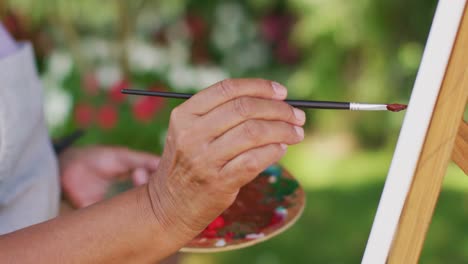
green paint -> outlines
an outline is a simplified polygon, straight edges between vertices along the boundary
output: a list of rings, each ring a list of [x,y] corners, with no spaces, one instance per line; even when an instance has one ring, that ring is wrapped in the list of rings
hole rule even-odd
[[[266,176],[274,176],[281,177],[282,175],[282,168],[278,165],[271,165],[261,173],[261,175]]]
[[[282,178],[278,178],[277,182],[271,184],[272,190],[273,188],[271,195],[277,199],[279,201],[283,201],[285,197],[290,195],[294,193],[299,186],[298,182],[297,181],[293,179],[286,178],[280,177]]]
[[[283,170],[281,166],[277,165],[272,165],[262,172],[261,175],[267,177],[274,176],[278,179],[273,183],[269,186],[273,189],[268,191],[268,197],[272,197],[278,201],[283,201],[285,196],[293,195],[298,187],[299,189],[299,183],[294,179],[287,178],[283,177]],[[267,203],[269,199],[266,199]]]

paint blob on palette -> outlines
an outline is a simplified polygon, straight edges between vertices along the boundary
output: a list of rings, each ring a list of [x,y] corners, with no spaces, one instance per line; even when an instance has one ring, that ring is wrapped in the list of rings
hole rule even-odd
[[[305,199],[304,192],[297,181],[283,168],[278,165],[272,165],[259,175],[251,182],[241,189],[235,202],[219,216],[201,233],[180,251],[189,252],[216,252],[237,249],[253,245],[266,240],[280,233],[293,225],[300,216],[305,206]]]

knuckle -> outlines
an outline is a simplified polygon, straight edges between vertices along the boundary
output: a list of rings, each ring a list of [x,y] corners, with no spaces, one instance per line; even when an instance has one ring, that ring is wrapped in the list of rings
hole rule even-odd
[[[254,141],[258,140],[261,136],[261,129],[259,125],[254,121],[245,121],[243,127],[243,133],[245,136],[246,137],[251,140]]]
[[[259,164],[258,159],[254,156],[253,156],[248,159],[245,160],[244,165],[244,170],[249,174],[256,174],[259,170]]]
[[[293,141],[296,143],[301,141],[302,140],[302,136],[300,136],[298,130],[296,130],[296,126],[289,125],[290,129],[289,127],[289,132],[290,138],[294,139]],[[303,128],[297,128],[300,130]]]
[[[272,151],[274,155],[273,162],[278,162],[285,153],[285,149],[280,145],[282,144],[274,144],[274,146],[273,151]]]
[[[190,177],[190,181],[192,184],[203,185],[211,184],[213,181],[213,174],[207,171],[204,167],[200,165],[200,162],[197,162],[197,159],[193,159],[195,160],[192,160],[191,165],[192,177]]]
[[[258,83],[258,87],[262,88],[262,92],[268,95],[270,95],[273,91],[272,82],[268,80],[260,78],[258,78],[254,80]]]
[[[180,117],[180,107],[178,107],[174,108],[171,112],[170,117],[170,123],[173,123],[178,122],[178,121]]]
[[[286,106],[287,116],[287,120],[292,122],[296,121],[296,117],[294,112],[294,108],[291,106],[290,106],[285,103],[284,103]]]
[[[178,132],[176,138],[176,142],[179,147],[183,149],[185,147],[189,146],[191,137],[190,133],[187,132],[189,131],[183,130]]]
[[[235,100],[234,99],[233,104],[234,112],[242,117],[247,118],[249,118],[251,115],[251,106],[250,101],[246,98],[240,98]]]
[[[219,88],[222,95],[223,96],[226,98],[230,98],[234,95],[235,91],[234,84],[232,79],[225,79],[219,83]]]

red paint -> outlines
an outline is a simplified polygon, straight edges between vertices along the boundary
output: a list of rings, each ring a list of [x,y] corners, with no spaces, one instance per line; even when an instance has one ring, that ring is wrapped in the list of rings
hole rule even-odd
[[[223,217],[222,216],[218,216],[213,222],[208,225],[207,229],[212,230],[221,228],[225,226],[225,221]]]
[[[272,196],[273,190],[268,180],[269,177],[264,176],[258,177],[253,181],[241,189],[235,202],[211,223],[207,227],[199,236],[201,238],[223,238],[227,241],[231,241],[235,237],[242,236],[246,234],[261,233],[264,229],[274,225],[284,224],[285,216],[275,213],[275,209],[279,206],[286,206],[289,204],[284,201],[278,201]]]
[[[224,236],[225,241],[227,242],[231,241],[234,237],[235,233],[234,235],[234,232],[227,232]]]
[[[407,105],[401,104],[390,104],[388,105],[387,106],[387,110],[394,112],[398,112],[406,109],[407,107]]]
[[[272,174],[268,173],[261,174],[248,184],[241,189],[234,203],[219,216],[210,223],[193,241],[188,244],[188,247],[206,248],[215,247],[220,247],[220,241],[227,243],[221,246],[237,245],[266,236],[283,227],[287,223],[289,215],[297,214],[297,206],[301,206],[302,195],[300,191],[292,194],[285,194],[288,192],[281,192],[283,182],[286,187],[291,186],[286,183],[286,178],[291,180],[290,176],[280,171],[277,177],[280,182],[270,183],[269,179]]]
[[[269,225],[272,226],[279,224],[283,222],[285,218],[284,216],[278,214],[274,214],[270,221]]]
[[[217,230],[212,230],[206,229],[202,232],[201,236],[205,238],[216,238],[218,237]]]

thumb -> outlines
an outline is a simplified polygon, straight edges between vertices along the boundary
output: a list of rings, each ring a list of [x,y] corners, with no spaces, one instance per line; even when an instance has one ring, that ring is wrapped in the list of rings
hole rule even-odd
[[[131,176],[134,186],[139,186],[147,183],[149,178],[149,174],[148,171],[142,168],[138,168],[134,170]]]

